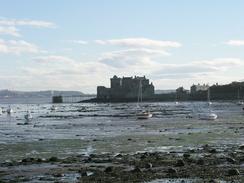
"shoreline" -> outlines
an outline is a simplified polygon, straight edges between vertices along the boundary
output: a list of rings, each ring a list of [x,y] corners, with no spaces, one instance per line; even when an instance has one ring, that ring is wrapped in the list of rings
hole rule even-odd
[[[174,151],[166,152],[147,152],[131,154],[125,154],[121,153],[113,154],[105,153],[84,155],[71,155],[65,158],[51,157],[47,159],[35,158],[30,157],[17,161],[12,161],[1,163],[0,168],[0,181],[7,182],[49,181],[58,182],[64,180],[64,182],[112,182],[116,183],[129,182],[148,182],[162,179],[169,180],[172,182],[179,180],[182,182],[195,182],[193,183],[207,182],[211,183],[223,181],[228,182],[244,182],[244,166],[243,168],[244,158],[244,145],[221,148],[216,147],[206,144],[201,146],[178,152]]]

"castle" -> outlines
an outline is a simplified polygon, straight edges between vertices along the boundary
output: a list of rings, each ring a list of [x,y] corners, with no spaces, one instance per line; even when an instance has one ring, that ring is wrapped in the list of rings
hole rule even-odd
[[[133,77],[126,77],[120,78],[115,75],[110,80],[110,88],[107,88],[103,86],[98,86],[97,89],[97,99],[111,100],[115,100],[124,99],[133,100],[137,99],[139,91],[139,87],[141,84],[142,95],[142,99],[146,99],[150,98],[154,96],[154,88],[153,83],[150,83],[148,78],[147,80],[145,76],[141,77],[137,76]]]

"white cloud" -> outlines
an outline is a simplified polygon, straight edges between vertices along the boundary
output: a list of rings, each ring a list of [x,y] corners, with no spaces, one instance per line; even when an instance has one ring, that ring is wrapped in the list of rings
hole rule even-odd
[[[144,47],[142,48],[149,47],[154,47],[167,48],[171,47],[176,48],[181,47],[181,43],[173,41],[167,41],[155,40],[144,38],[127,38],[123,39],[119,39],[103,40],[95,40],[96,43],[104,45],[106,44],[111,45],[127,47]]]
[[[228,40],[230,41],[226,42],[227,45],[234,46],[244,46],[244,40]]]
[[[41,56],[33,58],[33,60],[37,61],[37,62],[46,64],[49,63],[69,63],[67,64],[72,63],[74,63],[74,60],[70,58],[64,56],[54,55],[51,55],[47,56]]]
[[[30,43],[23,40],[12,40],[6,41],[2,39],[0,39],[0,53],[16,54],[27,53],[36,53],[40,52],[39,48],[35,45]]]
[[[84,45],[88,44],[88,42],[83,40],[69,40],[68,42],[74,43],[77,44]]]
[[[146,59],[148,64],[149,63],[148,60],[150,60],[153,58],[159,57],[162,56],[166,56],[170,55],[169,53],[163,50],[157,50],[142,48],[138,48],[134,49],[131,49],[116,51],[104,53],[100,59],[99,60],[100,62],[110,66],[119,68],[122,67],[129,67],[131,66],[145,63],[145,61]]]
[[[1,34],[5,35],[9,35],[13,36],[18,37],[20,36],[19,32],[17,28],[13,26],[0,26],[0,36]]]
[[[38,20],[32,20],[28,19],[20,20],[14,19],[0,18],[0,25],[5,26],[28,26],[42,28],[40,27],[47,28],[54,28],[57,26],[53,23],[48,21]]]
[[[94,42],[98,44],[105,45],[106,43],[106,41],[100,40],[94,40]]]
[[[238,58],[215,58],[217,59],[207,60],[196,61],[186,64],[160,64],[158,65],[162,67],[159,67],[160,72],[164,74],[169,74],[171,73],[172,75],[179,74],[183,74],[187,73],[189,74],[200,73],[200,74],[212,72],[225,71],[230,68],[237,66],[242,66],[244,65],[244,61]]]
[[[26,89],[30,90],[49,89],[54,89],[81,90],[85,92],[91,92],[95,93],[96,89],[96,86],[101,85],[109,86],[109,78],[115,74],[122,76],[145,75],[153,81],[154,81],[156,88],[176,88],[176,86],[182,86],[187,87],[194,83],[201,82],[199,83],[208,82],[230,82],[238,77],[228,77],[225,71],[242,67],[244,61],[237,58],[219,58],[208,60],[195,61],[185,64],[178,64],[174,63],[170,64],[162,63],[152,60],[152,57],[142,57],[140,61],[138,57],[137,63],[132,65],[128,64],[123,67],[114,67],[113,65],[101,63],[101,60],[88,61],[82,60],[76,60],[65,56],[55,55],[50,55],[46,56],[33,57],[33,63],[30,63],[26,66],[21,68],[21,72],[16,73],[17,78],[5,77],[1,77],[0,87],[15,86],[15,89]],[[131,61],[128,57],[128,62]],[[158,56],[156,54],[152,56]]]

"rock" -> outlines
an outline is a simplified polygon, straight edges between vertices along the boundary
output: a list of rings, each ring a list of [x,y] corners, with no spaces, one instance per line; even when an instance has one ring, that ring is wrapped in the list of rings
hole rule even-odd
[[[61,173],[57,173],[53,175],[56,177],[63,177],[65,175]]]
[[[191,155],[187,153],[184,153],[183,156],[185,158],[189,158]]]
[[[217,150],[213,148],[214,149],[209,149],[209,153],[217,153]]]
[[[89,174],[85,171],[86,172],[82,171],[80,172],[82,177],[87,177],[88,175]]]
[[[233,164],[236,163],[236,160],[232,159],[234,158],[227,157],[226,159],[228,162]]]
[[[213,179],[208,182],[210,183],[220,183],[220,181]]]
[[[177,170],[173,168],[170,168],[166,171],[170,174],[176,174],[177,172]]]
[[[95,158],[97,156],[94,154],[90,154],[89,157],[91,158]]]
[[[38,158],[36,161],[40,163],[43,161],[41,158]]]
[[[93,160],[91,159],[93,158],[89,157],[83,161],[86,163],[89,163]]]
[[[136,167],[132,170],[130,171],[133,173],[141,173],[143,171],[138,167]]]
[[[239,148],[240,150],[244,150],[244,145],[240,145]]]
[[[34,158],[24,158],[26,159],[22,159],[22,161],[23,163],[32,162],[34,161]]]
[[[204,165],[205,163],[203,159],[199,159],[199,161],[198,159],[196,163],[199,165]]]
[[[52,162],[57,162],[58,160],[58,158],[56,157],[53,157],[49,158],[49,161]]]
[[[183,160],[177,160],[176,166],[178,167],[185,166],[185,164]]]
[[[238,169],[231,169],[229,170],[228,171],[228,176],[233,176],[240,175],[240,173]]]
[[[150,169],[152,168],[152,163],[147,163],[145,166],[145,168]]]
[[[204,146],[203,144],[203,149],[208,149],[209,147],[208,143],[207,145],[206,143]]]
[[[107,167],[106,167],[104,171],[105,173],[109,173],[113,171],[113,167],[111,166]]]
[[[195,150],[194,149],[190,149],[189,152],[191,153],[195,153]]]
[[[123,157],[120,153],[115,156],[115,157],[119,158]]]

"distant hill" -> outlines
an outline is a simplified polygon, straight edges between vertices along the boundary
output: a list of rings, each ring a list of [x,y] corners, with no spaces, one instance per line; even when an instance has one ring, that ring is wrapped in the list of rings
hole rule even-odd
[[[0,98],[20,98],[37,97],[50,97],[58,95],[66,96],[77,95],[84,95],[84,93],[77,91],[59,91],[55,90],[39,91],[20,91],[4,90],[0,90]]]

